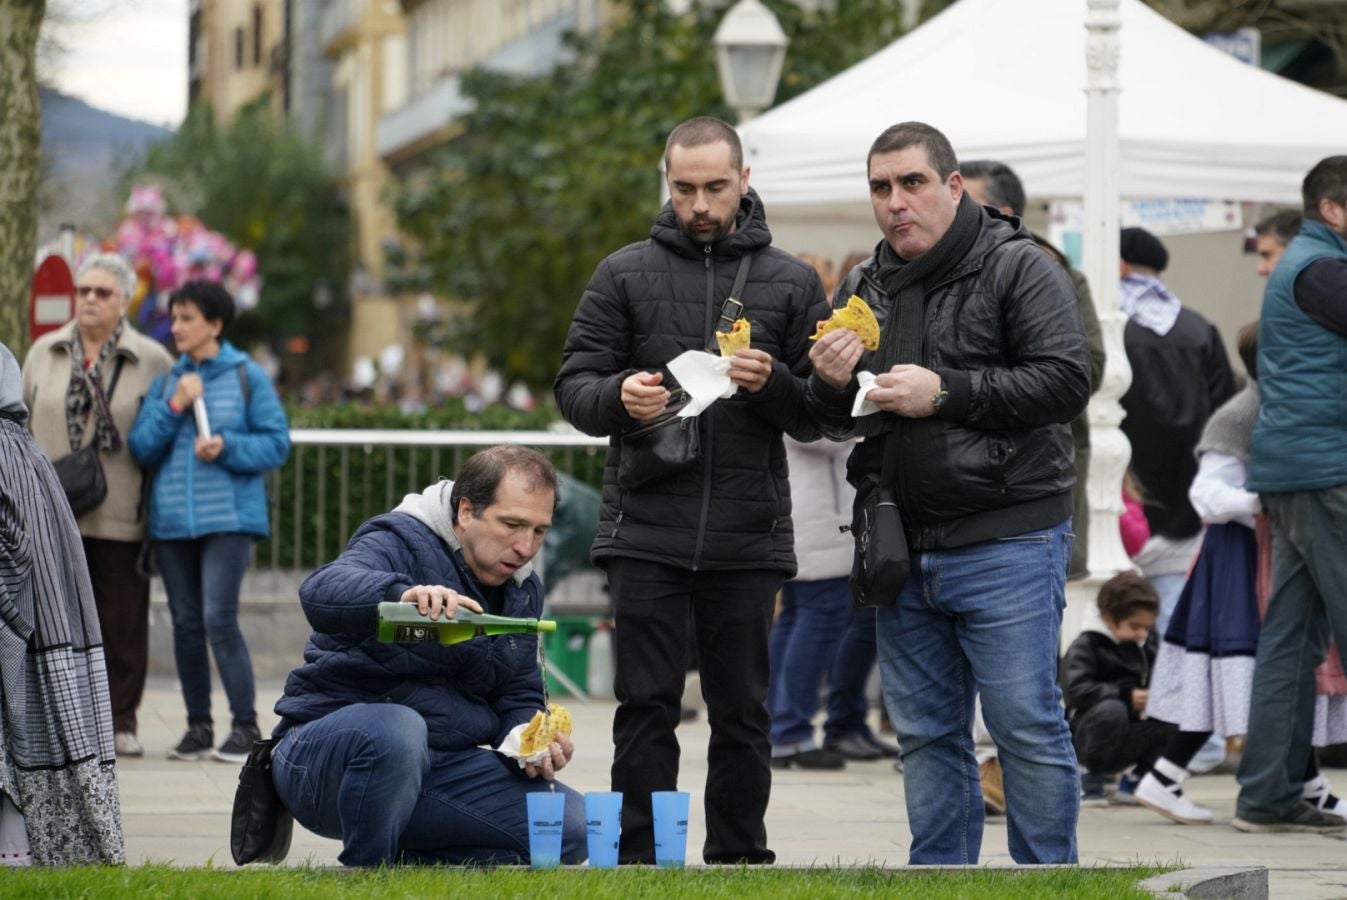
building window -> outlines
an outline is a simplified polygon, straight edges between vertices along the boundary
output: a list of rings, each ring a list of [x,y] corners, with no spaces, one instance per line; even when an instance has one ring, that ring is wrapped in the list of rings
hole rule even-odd
[[[253,8],[253,66],[261,65],[263,52],[263,10],[261,4],[255,4]]]
[[[245,39],[244,30],[241,26],[234,29],[234,48],[235,66],[236,70],[242,70],[244,63],[244,49]]]

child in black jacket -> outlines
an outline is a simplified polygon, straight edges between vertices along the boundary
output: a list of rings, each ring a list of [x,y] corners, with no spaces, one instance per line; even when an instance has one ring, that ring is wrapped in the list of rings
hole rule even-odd
[[[1107,805],[1104,785],[1107,775],[1132,768],[1132,776],[1124,778],[1123,793],[1154,765],[1175,725],[1145,718],[1147,688],[1157,649],[1152,631],[1159,609],[1158,595],[1148,582],[1136,572],[1122,572],[1103,584],[1096,601],[1105,630],[1087,629],[1071,643],[1064,658],[1062,680],[1066,706],[1079,763],[1087,770],[1082,779],[1082,806]]]

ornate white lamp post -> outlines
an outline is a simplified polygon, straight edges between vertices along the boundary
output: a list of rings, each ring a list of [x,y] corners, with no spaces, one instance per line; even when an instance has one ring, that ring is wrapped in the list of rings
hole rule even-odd
[[[1088,558],[1091,577],[1071,585],[1062,641],[1071,641],[1091,612],[1099,584],[1114,574],[1132,567],[1120,539],[1118,520],[1122,511],[1121,485],[1130,457],[1130,445],[1118,426],[1124,416],[1119,401],[1131,382],[1131,374],[1122,339],[1126,318],[1118,308],[1120,203],[1119,199],[1118,106],[1119,17],[1118,0],[1087,0],[1087,119],[1084,200],[1083,266],[1095,299],[1107,357],[1103,380],[1088,409],[1091,434],[1092,454],[1087,492],[1090,514]]]
[[[758,0],[739,0],[724,16],[713,38],[720,84],[727,103],[736,110],[739,125],[746,122],[771,104],[775,95],[786,51],[788,40],[772,12]]]

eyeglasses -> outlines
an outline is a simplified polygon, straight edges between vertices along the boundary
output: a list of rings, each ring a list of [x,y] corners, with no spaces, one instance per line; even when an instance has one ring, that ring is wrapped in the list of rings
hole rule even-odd
[[[78,296],[82,298],[92,294],[100,300],[109,300],[117,291],[107,287],[89,286],[80,286],[76,289]]]

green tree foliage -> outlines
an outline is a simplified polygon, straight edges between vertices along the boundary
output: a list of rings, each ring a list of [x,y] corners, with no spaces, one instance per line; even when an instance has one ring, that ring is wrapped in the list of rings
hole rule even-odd
[[[45,8],[45,0],[0,0],[0,340],[22,361],[28,344],[28,300],[33,270],[36,235],[36,196],[40,164],[40,117],[35,66],[36,43]]]
[[[311,338],[318,366],[345,325],[344,299],[349,275],[349,218],[336,180],[326,172],[320,150],[290,127],[274,125],[264,99],[242,110],[226,127],[217,126],[209,107],[195,104],[174,138],[151,147],[144,162],[126,176],[127,186],[140,179],[162,182],[175,211],[192,214],[239,246],[255,252],[262,281],[259,306],[238,319],[228,335],[237,344],[276,343],[294,335]]]
[[[519,78],[479,70],[465,74],[462,89],[477,105],[463,120],[464,136],[442,149],[407,179],[395,202],[400,228],[412,241],[390,259],[390,288],[429,291],[464,302],[467,311],[437,338],[456,350],[483,350],[496,368],[539,387],[550,385],[574,306],[597,263],[609,252],[646,236],[658,210],[659,162],[668,132],[682,119],[703,114],[733,117],[720,96],[711,38],[728,3],[694,6],[690,13],[672,16],[663,0],[623,0],[617,24],[595,36],[572,38],[575,60],[540,78]],[[883,47],[902,33],[900,0],[845,0],[831,12],[805,13],[789,0],[767,0],[791,40],[776,100],[783,102]]]

